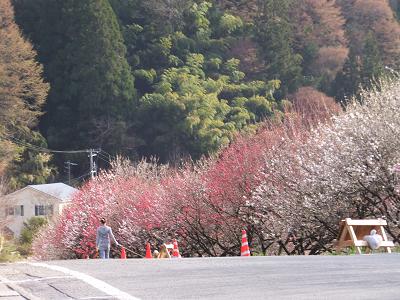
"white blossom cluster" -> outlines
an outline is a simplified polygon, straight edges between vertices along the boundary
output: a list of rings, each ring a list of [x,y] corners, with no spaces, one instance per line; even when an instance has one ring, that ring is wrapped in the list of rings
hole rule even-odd
[[[358,100],[354,99],[344,113],[334,117],[329,124],[321,124],[312,130],[308,138],[301,128],[292,128],[284,138],[281,147],[272,153],[266,153],[263,182],[254,193],[252,201],[257,204],[275,224],[281,224],[279,235],[288,231],[296,241],[292,246],[296,253],[318,253],[329,250],[337,234],[339,221],[344,217],[361,218],[385,217],[388,221],[388,231],[396,243],[400,240],[400,197],[396,189],[397,183],[396,166],[400,161],[400,82],[397,78],[383,82],[372,91],[364,91]]]

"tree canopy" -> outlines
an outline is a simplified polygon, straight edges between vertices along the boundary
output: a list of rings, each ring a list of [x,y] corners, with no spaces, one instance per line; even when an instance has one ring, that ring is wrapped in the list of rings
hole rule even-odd
[[[12,0],[16,13],[16,20],[25,36],[32,42],[44,71],[43,78],[51,87],[45,105],[36,111],[40,117],[40,132],[45,139],[41,141],[53,149],[66,150],[101,148],[112,155],[122,154],[134,159],[153,156],[159,157],[161,162],[177,162],[183,158],[199,158],[213,153],[232,142],[233,137],[241,131],[254,132],[262,120],[280,118],[292,95],[302,88],[312,88],[343,103],[362,88],[371,86],[371,81],[400,68],[400,25],[396,16],[399,1],[373,0],[278,0],[223,0],[90,0],[86,1],[70,0]],[[60,169],[64,160],[77,159],[80,165],[75,170],[77,176],[87,173],[87,157],[56,155],[54,161]],[[5,153],[12,151],[6,142],[0,149]],[[108,162],[99,161],[102,167],[108,166]]]

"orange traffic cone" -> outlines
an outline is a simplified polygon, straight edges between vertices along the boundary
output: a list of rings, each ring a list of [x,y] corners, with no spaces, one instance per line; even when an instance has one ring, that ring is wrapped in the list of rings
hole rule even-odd
[[[247,239],[247,235],[245,230],[242,230],[242,237],[241,252],[241,256],[250,256],[250,251]]]
[[[146,246],[146,254],[145,258],[148,259],[149,259],[153,258],[151,252],[150,243],[147,243]]]
[[[124,247],[121,247],[121,259],[126,259],[127,257],[126,256],[126,252]]]
[[[181,258],[181,256],[179,252],[178,244],[175,238],[173,241],[173,258]]]

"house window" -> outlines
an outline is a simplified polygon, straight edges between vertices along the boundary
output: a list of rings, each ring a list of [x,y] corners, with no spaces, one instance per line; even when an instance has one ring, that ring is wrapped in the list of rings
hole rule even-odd
[[[15,206],[14,209],[14,215],[17,216],[24,216],[24,206],[22,205],[18,205],[20,206]]]
[[[53,205],[35,205],[35,216],[41,216],[52,215],[53,213]]]
[[[6,216],[10,216],[14,215],[14,207],[6,207],[5,212]]]
[[[44,205],[35,205],[35,216],[39,216],[44,215]]]
[[[18,205],[16,206],[12,206],[6,207],[5,212],[6,216],[24,216],[24,206],[22,205]]]

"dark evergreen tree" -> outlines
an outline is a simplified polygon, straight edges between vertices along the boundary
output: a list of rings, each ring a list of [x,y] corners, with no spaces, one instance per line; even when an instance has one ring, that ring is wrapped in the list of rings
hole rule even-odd
[[[396,15],[398,20],[400,20],[400,0],[389,0],[390,5],[393,10],[394,11]]]
[[[373,33],[371,31],[367,36],[365,41],[363,50],[362,67],[362,82],[364,87],[368,87],[371,85],[371,81],[380,77],[384,72],[384,67],[378,46],[378,43]]]
[[[279,79],[282,83],[282,91],[284,95],[295,90],[302,83],[302,70],[301,66],[302,58],[300,55],[294,53],[292,46],[293,38],[293,31],[290,23],[288,19],[289,13],[289,8],[293,0],[264,0],[260,8],[260,13],[256,21],[255,33],[256,39],[260,47],[260,54],[263,58],[266,66],[265,73],[265,79]]]
[[[332,87],[332,93],[340,102],[346,98],[349,98],[355,95],[359,92],[360,87],[369,88],[375,79],[377,79],[384,74],[384,67],[378,46],[377,40],[372,32],[367,35],[362,52],[362,56],[356,55],[354,49],[350,49],[349,56],[344,65],[343,70],[339,72]]]
[[[355,95],[358,91],[362,82],[361,81],[361,58],[354,53],[353,49],[350,49],[349,55],[343,67],[343,70],[337,74],[336,78],[332,86],[332,90],[331,94],[339,101],[344,101]]]
[[[41,0],[35,1],[15,0],[19,19],[24,28],[35,43],[41,59],[45,66],[45,74],[51,85],[51,89],[45,115],[42,121],[42,128],[51,148],[68,149],[79,147],[102,147],[111,151],[123,152],[133,147],[131,137],[128,133],[128,125],[127,121],[134,106],[135,93],[133,79],[130,68],[125,57],[126,52],[120,28],[112,8],[107,0]]]

